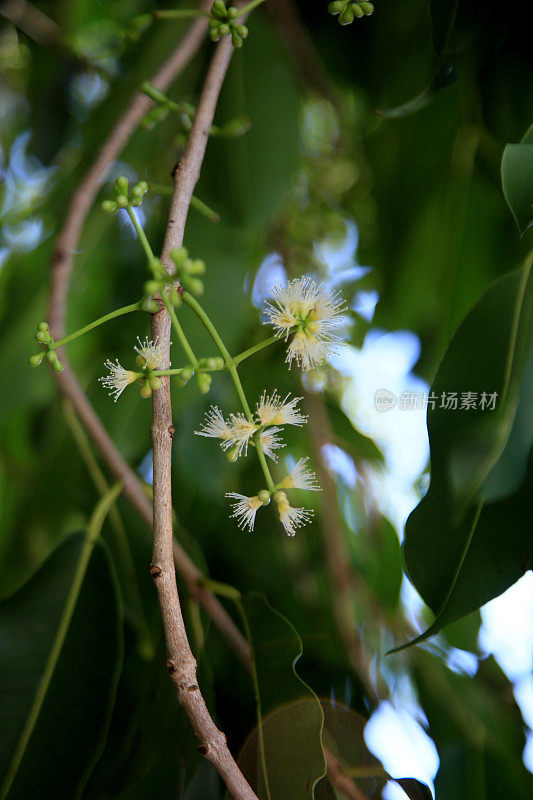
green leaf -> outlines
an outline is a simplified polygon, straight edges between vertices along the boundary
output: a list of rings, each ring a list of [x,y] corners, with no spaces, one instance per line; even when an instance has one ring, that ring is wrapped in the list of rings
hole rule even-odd
[[[113,572],[104,548],[90,541],[89,534],[79,533],[70,536],[57,547],[33,577],[0,606],[0,676],[2,719],[0,739],[0,797],[13,800],[35,796],[36,786],[40,798],[76,797],[100,751],[107,728],[122,657],[121,619],[120,604]],[[85,565],[85,573],[80,575],[80,566]],[[73,604],[68,617],[69,604]]]
[[[479,800],[499,800],[504,797],[516,800],[529,800],[533,795],[533,777],[523,763],[522,755],[526,741],[523,720],[512,695],[511,684],[492,657],[480,662],[479,669],[475,679],[452,671],[437,657],[420,648],[414,660],[414,675],[419,696],[429,722],[429,732],[437,747],[440,759],[440,766],[435,782],[436,798]]]
[[[309,686],[300,679],[295,670],[295,664],[302,652],[302,644],[297,632],[289,621],[274,609],[260,593],[250,593],[240,601],[251,648],[259,725],[246,741],[239,758],[241,768],[260,798],[272,800],[312,800],[314,786],[325,773],[325,764],[321,741],[323,715],[319,700]]]
[[[366,436],[356,429],[352,422],[343,410],[332,400],[326,400],[326,404],[328,415],[335,437],[335,443],[353,457],[356,463],[361,460],[376,463],[383,463],[384,459],[383,454],[379,448],[371,438]]]
[[[502,186],[505,198],[522,234],[533,224],[533,125],[531,125],[519,144],[508,144],[504,149],[501,166]]]
[[[518,579],[527,568],[531,550],[528,522],[531,511],[532,464],[524,482],[524,474],[531,447],[531,431],[528,423],[528,436],[511,436],[515,424],[523,431],[522,421],[524,396],[529,397],[529,377],[533,355],[533,284],[530,258],[524,268],[506,276],[491,287],[467,316],[454,336],[438,370],[431,391],[436,397],[435,407],[428,410],[428,425],[431,453],[431,483],[427,494],[408,519],[404,547],[406,567],[410,579],[437,617],[433,625],[411,644],[422,641],[445,625],[466,615],[502,592]],[[443,393],[456,392],[459,399],[467,392],[497,393],[496,410],[474,408],[452,410],[440,407]],[[509,469],[504,472],[499,462],[503,457]],[[509,441],[512,445],[512,461],[508,453]]]

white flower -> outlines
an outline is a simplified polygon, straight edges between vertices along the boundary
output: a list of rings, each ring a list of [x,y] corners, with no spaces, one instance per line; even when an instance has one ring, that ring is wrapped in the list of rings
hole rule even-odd
[[[207,437],[218,438],[225,440],[229,439],[232,435],[232,429],[228,423],[224,418],[220,409],[216,406],[212,406],[206,413],[206,418],[200,430],[195,432],[196,435]]]
[[[321,491],[316,474],[307,467],[307,461],[310,459],[306,457],[299,460],[289,475],[285,477],[283,481],[279,484],[281,488],[293,489],[292,488],[314,491]]]
[[[319,365],[328,354],[332,353],[340,342],[340,338],[332,330],[339,325],[344,308],[343,299],[338,291],[328,288],[325,284],[315,282],[308,275],[289,282],[287,287],[276,287],[273,292],[272,302],[267,303],[265,311],[269,323],[273,325],[277,336],[287,339],[291,333],[296,333],[289,347],[286,360],[291,367],[293,358],[302,369],[309,370]]]
[[[158,344],[158,338],[154,342],[146,337],[145,341],[142,343],[138,336],[137,339],[139,347],[135,346],[134,350],[139,354],[137,360],[140,366],[147,367],[152,370],[160,368],[164,358],[162,350]]]
[[[261,396],[260,401],[257,405],[257,415],[259,420],[263,426],[272,424],[276,425],[289,424],[300,426],[306,423],[308,418],[295,408],[297,404],[302,398],[296,397],[288,402],[290,395],[289,393],[282,401],[276,390],[268,397],[265,390]]]
[[[264,503],[256,496],[250,497],[237,493],[232,492],[225,495],[229,498],[235,498],[237,502],[231,504],[233,511],[229,518],[236,518],[238,522],[238,526],[242,529],[252,531],[254,527],[256,513],[258,509]]]
[[[303,526],[308,523],[313,516],[313,511],[300,508],[292,508],[289,503],[285,492],[278,491],[274,496],[278,509],[280,520],[286,532],[290,536],[294,536],[296,529]]]
[[[115,403],[125,388],[136,380],[141,377],[139,373],[126,370],[120,364],[117,359],[115,364],[108,359],[104,363],[110,374],[99,378],[99,380],[105,388],[109,389],[110,395],[114,396]]]
[[[237,414],[231,414],[229,425],[231,434],[226,441],[221,444],[224,450],[234,447],[236,448],[236,457],[240,457],[242,454],[247,455],[247,451],[249,440],[258,429],[256,424],[252,420],[248,420],[241,412]]]
[[[283,442],[280,436],[276,435],[282,430],[278,427],[271,427],[263,431],[260,435],[260,446],[264,454],[269,457],[276,463],[278,460],[278,456],[273,451],[276,449],[287,446]]]

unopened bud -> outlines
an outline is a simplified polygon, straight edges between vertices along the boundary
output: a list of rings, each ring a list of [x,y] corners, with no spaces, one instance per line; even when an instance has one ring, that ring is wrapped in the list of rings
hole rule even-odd
[[[350,5],[346,6],[344,10],[340,14],[338,20],[340,25],[347,25],[352,23],[355,16],[359,17],[363,17],[363,12],[357,4]]]
[[[142,309],[147,312],[153,314],[157,313],[160,309],[159,304],[154,300],[145,298],[142,302]]]
[[[118,208],[118,206],[116,202],[111,200],[106,200],[102,202],[101,206],[102,210],[106,213],[114,213]]]
[[[224,0],[215,0],[211,8],[211,13],[212,17],[222,20],[226,19],[228,15],[228,11],[226,7]]]
[[[29,360],[30,365],[34,367],[38,367],[41,363],[47,351],[43,351],[39,353],[30,357]]]
[[[49,330],[49,326],[47,322],[46,321],[42,321],[38,323],[37,329],[40,331],[48,332]]]
[[[129,187],[129,182],[127,178],[123,176],[117,178],[113,186],[113,190],[117,198],[123,195],[128,195]]]
[[[176,288],[172,288],[169,292],[168,296],[170,301],[173,306],[178,307],[182,304],[182,300],[180,292]]]
[[[233,46],[237,49],[242,47],[243,43],[243,40],[239,34],[235,29],[236,28],[232,28],[231,33],[231,37]]]
[[[198,381],[198,385],[199,389],[202,394],[207,394],[211,388],[212,378],[208,373],[200,372],[197,377]]]
[[[266,490],[260,490],[257,495],[258,498],[264,506],[268,505],[270,502],[271,495],[269,494],[271,493]]]
[[[370,15],[373,13],[374,9],[374,5],[370,2],[362,2],[358,4],[365,15]]]
[[[241,24],[237,24],[236,26],[235,24],[235,29],[239,36],[243,39],[247,38],[249,34],[249,30],[248,29],[245,25]]]
[[[53,362],[57,361],[58,357],[56,352],[54,351],[56,350],[48,350],[46,353],[46,357],[49,363],[53,363]]]
[[[188,275],[198,276],[204,274],[206,270],[206,266],[204,261],[200,259],[189,260],[189,261],[186,265],[185,270]]]
[[[151,295],[155,294],[160,291],[161,285],[159,281],[154,280],[146,281],[143,287],[144,293],[147,295]]]
[[[59,360],[55,360],[54,362],[53,360],[52,366],[53,370],[58,373],[62,372],[64,368],[60,361]]]
[[[183,368],[180,372],[175,378],[175,383],[180,387],[184,387],[188,383],[192,376],[194,372],[193,368],[189,366]]]
[[[160,377],[156,376],[151,376],[149,379],[149,383],[152,390],[155,391],[161,388],[162,382]]]
[[[204,291],[204,285],[202,281],[198,278],[193,277],[185,275],[182,280],[184,287],[192,294],[198,296],[202,295]]]
[[[123,208],[125,208],[128,204],[128,198],[125,194],[121,194],[117,196],[117,198],[116,203],[118,207]]]
[[[48,332],[40,330],[38,330],[35,334],[35,340],[41,343],[45,343],[50,340],[50,336]]]
[[[333,15],[339,14],[344,10],[345,4],[345,0],[336,0],[335,2],[331,2],[328,7],[328,12]]]

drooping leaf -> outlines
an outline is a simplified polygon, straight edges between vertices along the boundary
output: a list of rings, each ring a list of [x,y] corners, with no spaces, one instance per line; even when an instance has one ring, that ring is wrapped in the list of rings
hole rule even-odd
[[[1,797],[10,800],[35,796],[37,786],[39,798],[57,798],[59,786],[64,796],[76,797],[100,750],[107,728],[122,656],[120,605],[114,578],[105,550],[98,543],[94,546],[66,633],[60,641],[57,635],[60,622],[74,584],[86,541],[86,534],[78,532],[61,543],[32,578],[13,595],[2,603],[0,609],[0,680],[1,702],[0,751]]]
[[[309,686],[300,679],[295,670],[295,664],[302,652],[301,640],[291,623],[271,606],[261,594],[253,592],[242,598],[241,604],[249,636],[256,679],[259,726],[250,736],[242,749],[239,759],[240,766],[261,800],[268,797],[265,780],[266,776],[271,800],[312,800],[314,784],[325,774],[325,764],[321,741],[323,715],[319,700]]]
[[[533,223],[533,125],[531,125],[519,144],[508,144],[504,149],[501,166],[502,188],[507,202],[522,235]]]
[[[408,519],[404,549],[406,568],[412,582],[437,617],[434,623],[415,643],[435,633],[444,625],[465,615],[499,594],[519,578],[528,567],[531,551],[529,523],[532,499],[533,464],[524,479],[524,470],[531,448],[531,437],[513,439],[513,461],[505,475],[499,474],[499,459],[506,454],[506,446],[523,400],[523,387],[533,356],[533,285],[530,259],[524,268],[506,276],[489,289],[460,325],[442,361],[432,387],[434,402],[427,411],[431,453],[431,482],[429,491]],[[459,399],[455,410],[445,407],[452,392]],[[496,401],[492,411],[490,403],[483,403],[491,394]]]
[[[428,718],[429,732],[437,747],[440,759],[440,766],[435,781],[435,797],[450,800],[498,800],[503,797],[519,800],[527,800],[533,795],[533,777],[521,760],[525,742],[523,720],[512,695],[510,683],[492,657],[481,662],[475,680],[466,675],[453,672],[436,657],[420,648],[415,655],[414,674],[420,699]]]
[[[361,460],[377,463],[383,463],[383,454],[374,441],[357,430],[344,411],[332,400],[327,400],[326,405],[329,419],[336,439],[336,443],[353,457],[356,463]]]

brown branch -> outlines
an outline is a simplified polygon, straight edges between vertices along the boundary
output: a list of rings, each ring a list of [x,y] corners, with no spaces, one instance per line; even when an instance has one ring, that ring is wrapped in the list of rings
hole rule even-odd
[[[324,751],[326,759],[328,777],[331,783],[350,800],[369,800],[368,796],[358,787],[350,777],[343,772],[341,763],[338,758],[331,753],[328,749],[324,747]]]
[[[74,256],[85,220],[95,198],[108,165],[118,156],[152,102],[148,97],[138,92],[129,107],[118,121],[74,195],[66,220],[57,240],[54,251],[49,310],[49,322],[53,336],[57,339],[64,335],[65,309],[69,282],[74,262]],[[138,477],[123,458],[87,398],[69,364],[65,352],[60,356],[65,369],[56,376],[60,390],[70,401],[115,478],[123,482],[125,494],[151,528],[153,515],[152,506]],[[241,661],[246,662],[248,650],[247,642],[214,594],[198,586],[201,573],[180,545],[174,541],[174,555],[177,567],[192,596],[200,602],[222,633],[230,642]],[[207,30],[207,21],[202,18],[193,24],[171,56],[150,81],[163,92],[189,62],[205,37]]]
[[[153,395],[152,406],[153,410],[152,421],[154,511],[154,542],[151,571],[157,589],[163,620],[168,656],[167,668],[175,686],[179,700],[185,711],[200,742],[199,750],[213,765],[224,781],[228,790],[236,800],[258,800],[244,777],[227,746],[225,735],[214,724],[197,683],[195,659],[189,644],[182,615],[177,587],[173,553],[171,459],[173,430],[170,379],[166,376],[161,387]],[[174,189],[161,257],[162,262],[170,273],[174,270],[169,255],[172,249],[182,244],[190,201],[199,175],[218,98],[233,52],[231,40],[226,37],[218,45],[207,75],[194,120],[181,161],[173,171]],[[164,364],[169,365],[171,319],[167,311],[163,309],[152,317],[152,340],[157,341],[164,355]]]

